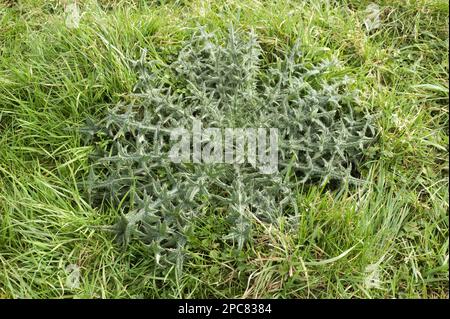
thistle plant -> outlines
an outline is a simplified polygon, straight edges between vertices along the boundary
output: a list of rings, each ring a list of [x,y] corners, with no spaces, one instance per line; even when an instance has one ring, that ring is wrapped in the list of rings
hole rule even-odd
[[[231,231],[223,236],[224,240],[234,241],[239,250],[251,236],[252,219],[257,218],[264,223],[276,223],[279,217],[288,215],[294,218],[298,215],[295,193],[299,186],[309,183],[359,183],[354,173],[362,161],[365,147],[374,140],[375,128],[370,115],[354,111],[358,105],[357,92],[350,89],[351,78],[332,71],[339,65],[337,60],[326,60],[316,64],[305,62],[297,42],[284,57],[277,57],[274,62],[264,63],[264,54],[254,33],[237,32],[230,27],[225,43],[221,43],[215,35],[202,29],[186,42],[175,61],[166,65],[146,60],[145,50],[140,59],[132,63],[140,78],[128,102],[117,104],[99,123],[92,122],[86,130],[87,143],[98,145],[86,186],[87,192],[94,205],[106,204],[120,207],[122,216],[115,226],[117,238],[124,244],[137,239],[147,244],[159,264],[174,263],[180,268],[183,260],[185,243],[194,219],[219,210],[227,214]],[[190,162],[175,163],[169,159],[170,129],[180,127],[191,129],[195,119],[212,128],[278,128],[278,170],[268,175],[248,164],[198,164]]]

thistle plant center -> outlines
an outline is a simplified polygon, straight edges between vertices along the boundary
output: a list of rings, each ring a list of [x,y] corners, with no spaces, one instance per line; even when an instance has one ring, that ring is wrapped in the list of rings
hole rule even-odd
[[[191,131],[185,128],[176,128],[171,130],[170,135],[170,140],[172,145],[169,154],[170,160],[175,163],[194,163],[217,164],[221,163],[234,164],[242,164],[247,163],[251,164],[254,168],[258,168],[261,173],[268,174],[272,174],[278,171],[278,128],[215,128],[213,127],[203,128],[202,122],[194,119]]]

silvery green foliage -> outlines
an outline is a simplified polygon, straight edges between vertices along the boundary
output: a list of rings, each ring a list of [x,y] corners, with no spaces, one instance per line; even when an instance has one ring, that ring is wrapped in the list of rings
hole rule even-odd
[[[326,183],[330,181],[351,182],[358,181],[351,173],[362,157],[364,148],[374,138],[374,127],[369,116],[355,114],[353,109],[357,104],[357,98],[348,85],[350,81],[346,76],[336,76],[337,61],[324,61],[317,65],[304,62],[297,44],[285,56],[268,65],[263,63],[263,53],[253,32],[246,35],[235,32],[231,27],[224,45],[214,35],[201,30],[186,43],[174,62],[162,67],[155,62],[146,62],[145,55],[133,63],[139,75],[139,80],[129,102],[118,105],[112,109],[103,121],[90,125],[90,141],[101,145],[89,178],[88,191],[94,204],[106,200],[109,204],[118,205],[123,212],[122,218],[116,225],[118,236],[125,244],[132,239],[139,239],[148,245],[159,263],[171,262],[181,266],[183,257],[183,247],[193,219],[218,211],[226,212],[230,225],[230,234],[224,234],[224,239],[234,241],[240,249],[251,236],[251,220],[257,217],[261,222],[274,223],[283,215],[297,216],[295,190],[306,183]],[[250,165],[173,163],[168,158],[169,143],[169,129],[178,127],[191,128],[193,119],[200,119],[205,127],[232,128],[279,128],[279,168],[276,174],[263,174]]]

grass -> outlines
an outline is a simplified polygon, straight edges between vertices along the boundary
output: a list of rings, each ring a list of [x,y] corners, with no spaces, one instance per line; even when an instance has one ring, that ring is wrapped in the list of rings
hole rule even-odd
[[[448,257],[449,199],[448,184],[448,2],[442,0],[376,1],[381,7],[381,25],[368,33],[364,25],[368,1],[316,1],[260,0],[232,1],[77,1],[83,13],[78,29],[66,28],[63,1],[24,0],[12,1],[0,0],[0,298],[197,298],[201,297],[274,298],[449,298]],[[112,235],[104,228],[117,220],[118,212],[113,208],[102,210],[91,208],[78,184],[88,172],[91,148],[84,146],[77,129],[88,116],[101,118],[107,108],[125,98],[137,80],[127,61],[139,57],[141,48],[147,48],[150,59],[172,60],[182,42],[201,24],[220,33],[231,23],[242,29],[254,28],[266,53],[276,53],[300,38],[305,55],[312,60],[318,57],[337,56],[343,63],[344,70],[357,79],[355,86],[362,91],[362,104],[376,114],[380,133],[378,142],[372,149],[375,159],[367,163],[362,173],[367,183],[356,189],[327,190],[316,187],[298,190],[298,228],[295,232],[256,221],[252,239],[240,253],[220,237],[226,227],[225,216],[211,207],[211,217],[195,222],[193,236],[187,240],[190,252],[181,275],[170,269],[163,273],[155,266],[152,255],[144,244],[134,242],[124,250],[114,244]],[[68,287],[66,267],[71,264],[79,265],[81,274],[79,287]]]

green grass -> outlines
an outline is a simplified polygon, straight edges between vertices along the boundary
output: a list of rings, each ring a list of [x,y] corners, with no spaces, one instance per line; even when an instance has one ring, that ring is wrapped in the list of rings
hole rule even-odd
[[[66,28],[63,4],[58,1],[0,1],[0,298],[196,298],[200,297],[289,298],[449,298],[448,257],[449,200],[448,187],[448,2],[443,0],[376,1],[382,8],[380,27],[368,33],[363,23],[369,1],[236,1],[77,1],[83,13],[79,29]],[[101,118],[107,108],[126,98],[137,80],[127,61],[139,57],[141,48],[147,48],[149,57],[166,61],[173,59],[183,40],[193,33],[196,25],[205,25],[211,30],[224,31],[230,23],[242,29],[254,28],[266,53],[278,53],[299,38],[306,56],[312,59],[335,55],[343,62],[344,70],[357,79],[355,86],[362,91],[362,104],[378,116],[379,140],[372,150],[375,159],[365,165],[362,176],[368,181],[357,189],[324,190],[316,187],[298,190],[299,227],[294,233],[281,225],[276,227],[254,220],[253,240],[240,252],[220,237],[226,227],[225,216],[211,207],[210,217],[195,222],[192,238],[188,238],[189,255],[181,275],[170,269],[162,274],[147,247],[140,243],[133,243],[124,250],[114,244],[113,236],[103,227],[115,223],[119,214],[114,208],[100,210],[90,207],[78,183],[88,174],[90,147],[84,147],[77,129],[88,116]],[[81,271],[80,286],[72,289],[66,285],[68,264],[77,264]]]

